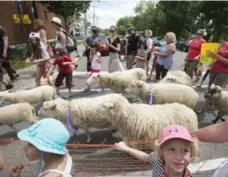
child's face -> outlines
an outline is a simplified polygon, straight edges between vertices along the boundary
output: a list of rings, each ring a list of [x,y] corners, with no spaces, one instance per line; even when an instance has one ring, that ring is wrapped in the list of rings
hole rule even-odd
[[[96,49],[95,48],[91,48],[91,52],[94,53],[96,52]]]
[[[184,170],[188,165],[189,164],[191,159],[190,154],[190,143],[184,140],[176,139],[175,139],[167,142],[162,149],[163,156],[165,161],[165,170],[167,171],[171,171],[174,173],[178,174],[182,174]]]
[[[23,149],[25,154],[29,160],[30,161],[32,161],[40,159],[40,152],[36,147],[29,143],[26,143],[26,144]]]
[[[142,44],[140,44],[140,49],[144,49],[146,47]]]

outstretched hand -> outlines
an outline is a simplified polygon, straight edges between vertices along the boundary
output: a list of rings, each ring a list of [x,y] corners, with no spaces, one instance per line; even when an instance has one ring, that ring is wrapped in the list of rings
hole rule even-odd
[[[17,166],[11,167],[7,170],[9,175],[9,177],[20,177],[21,176],[21,172],[24,168],[24,166],[22,165],[15,165]]]

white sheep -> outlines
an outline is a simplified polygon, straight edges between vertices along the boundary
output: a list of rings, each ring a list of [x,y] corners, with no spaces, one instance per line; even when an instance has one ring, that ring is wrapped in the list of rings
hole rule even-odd
[[[2,107],[0,109],[1,114],[0,115],[0,125],[7,125],[11,127],[12,129],[16,131],[16,130],[13,126],[13,125],[22,121],[27,121],[30,123],[34,123],[38,121],[38,119],[36,116],[34,107],[28,103],[15,103],[17,104],[13,104]]]
[[[0,99],[11,102],[16,103],[27,102],[31,104],[39,104],[45,102],[43,101],[47,101],[55,99],[57,97],[56,94],[56,90],[52,86],[46,85],[45,86],[41,86],[28,90],[23,90],[15,92],[10,92],[4,91],[6,92],[0,92]]]
[[[135,81],[131,83],[129,87],[125,89],[125,93],[130,94],[134,94],[144,103],[149,104],[150,95],[152,92],[153,104],[158,104],[173,103],[175,102],[183,104],[191,108],[195,108],[196,105],[199,97],[198,93],[191,87],[190,87],[186,85],[170,83],[148,83],[141,81]]]
[[[182,104],[177,103],[158,105],[136,104],[117,102],[105,102],[104,107],[109,114],[107,117],[111,123],[115,125],[118,129],[123,138],[124,141],[129,144],[129,142],[148,140],[148,138],[152,140],[152,144],[149,142],[149,146],[153,147],[154,140],[156,140],[163,128],[171,124],[177,124],[185,126],[189,131],[193,131],[198,129],[198,125],[197,116],[195,112],[190,108]],[[148,148],[148,143],[146,145]]]
[[[123,71],[119,71],[111,73],[100,73],[98,77],[99,81],[104,84],[105,87],[109,87],[110,88],[116,92],[119,93],[123,93],[125,88],[127,88],[129,84],[133,81],[137,80],[141,80],[146,81],[146,74],[145,70],[144,70],[140,68],[134,68],[132,69]]]
[[[104,110],[103,108],[103,104],[107,101],[117,102],[128,103],[127,99],[121,95],[119,94],[107,94],[107,95],[90,98],[84,98],[74,99],[71,101],[67,101],[59,98],[55,100],[49,101],[47,101],[43,103],[43,107],[40,112],[39,115],[43,114],[44,115],[54,117],[58,119],[63,122],[66,122],[66,116],[69,110],[68,106],[70,106],[71,111],[70,111],[73,124],[85,130],[87,136],[87,140],[88,144],[91,140],[89,133],[89,129],[90,127],[97,128],[107,128],[111,126],[111,122],[107,120],[107,114]]]
[[[161,83],[174,83],[181,84],[185,85],[192,86],[192,81],[190,77],[186,74],[186,72],[179,70],[170,70],[172,71],[168,71],[167,75],[160,81],[158,82]]]
[[[223,116],[228,114],[228,90],[224,89],[224,91],[220,86],[216,85],[213,84],[205,93],[204,95],[205,99],[206,99],[210,102],[211,102],[214,107],[218,110],[218,113],[215,119],[211,121],[213,122],[211,123],[216,123],[219,119],[223,121],[225,121],[226,120],[222,118]]]

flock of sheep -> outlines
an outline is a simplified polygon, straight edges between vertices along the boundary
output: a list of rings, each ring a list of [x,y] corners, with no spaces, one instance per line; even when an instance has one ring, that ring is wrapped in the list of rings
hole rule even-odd
[[[111,128],[119,131],[124,141],[129,144],[129,142],[147,139],[153,140],[147,146],[153,147],[153,143],[158,137],[163,128],[170,124],[177,124],[184,125],[190,131],[198,129],[198,122],[197,115],[194,110],[198,101],[199,96],[192,86],[190,77],[184,71],[169,71],[166,77],[157,83],[146,83],[146,74],[144,70],[139,68],[134,69],[109,73],[100,73],[97,78],[99,82],[103,83],[105,87],[112,89],[115,93],[108,94],[91,98],[81,98],[69,100],[65,100],[57,96],[55,88],[49,85],[45,85],[28,90],[13,92],[5,91],[0,93],[0,100],[8,101],[12,104],[0,108],[0,124],[9,125],[11,128],[15,124],[25,120],[32,124],[38,120],[38,115],[53,117],[67,124],[67,115],[70,110],[70,118],[73,124],[78,127],[85,130],[88,144],[92,140],[89,132],[89,128]],[[218,86],[213,85],[205,94],[205,98],[212,102],[219,112],[218,117],[227,114],[228,96],[228,91],[223,90]],[[126,95],[134,96],[140,99],[141,103],[130,103],[126,97]],[[39,104],[43,105],[38,113],[33,107]],[[149,102],[151,97],[153,99],[152,106]]]

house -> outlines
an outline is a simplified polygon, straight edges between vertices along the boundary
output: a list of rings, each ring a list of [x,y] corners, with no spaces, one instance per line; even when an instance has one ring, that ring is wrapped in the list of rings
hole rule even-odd
[[[51,20],[54,15],[53,13],[48,12],[46,8],[43,5],[36,1],[21,1],[17,0],[19,1],[0,1],[0,15],[1,13],[0,21],[0,25],[4,27],[7,31],[8,36],[9,40],[9,44],[17,44],[24,43],[28,40],[28,36],[29,34],[33,29],[33,20],[38,18],[44,21],[48,40],[49,39],[51,39],[55,38],[56,34],[55,30],[51,24]]]

